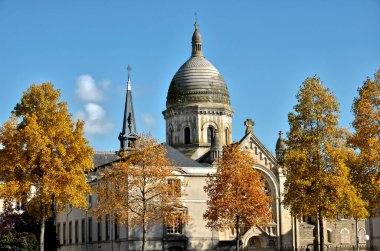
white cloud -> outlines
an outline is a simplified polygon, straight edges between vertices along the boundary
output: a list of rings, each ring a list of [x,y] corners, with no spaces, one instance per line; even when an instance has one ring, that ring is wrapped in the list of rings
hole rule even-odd
[[[77,113],[77,117],[85,121],[85,132],[91,135],[96,134],[104,134],[108,132],[114,128],[114,124],[110,121],[108,120],[106,116],[106,112],[103,108],[103,107],[97,104],[93,103],[89,103],[85,105],[84,110]]]
[[[143,122],[146,128],[151,129],[156,125],[156,119],[154,115],[150,114],[145,114],[145,113],[141,115],[142,117]]]
[[[86,111],[88,115],[90,120],[101,120],[104,118],[106,113],[104,109],[100,105],[93,103],[89,103],[85,105],[85,111]]]
[[[111,82],[108,80],[103,80],[100,84],[100,86],[104,89],[109,89],[111,85]]]
[[[76,84],[77,86],[76,93],[79,98],[80,99],[86,101],[100,101],[104,99],[101,88],[105,88],[105,87],[110,85],[110,82],[105,80],[101,84],[97,84],[92,76],[88,75],[82,75],[78,77],[77,76]]]

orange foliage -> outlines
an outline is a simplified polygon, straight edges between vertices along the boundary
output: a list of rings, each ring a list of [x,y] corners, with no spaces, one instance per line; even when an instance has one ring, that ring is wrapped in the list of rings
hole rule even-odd
[[[247,229],[255,225],[266,226],[271,219],[270,205],[271,201],[271,197],[265,193],[265,183],[258,172],[253,169],[254,162],[253,158],[249,152],[241,150],[239,145],[235,144],[224,147],[223,156],[218,164],[218,168],[216,174],[208,177],[207,184],[204,188],[209,198],[207,202],[208,207],[203,219],[207,220],[207,227],[216,230],[221,230],[235,227],[238,240],[238,231],[241,227]]]

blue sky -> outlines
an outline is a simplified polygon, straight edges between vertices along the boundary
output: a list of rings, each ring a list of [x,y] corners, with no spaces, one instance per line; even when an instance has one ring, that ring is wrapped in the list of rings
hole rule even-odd
[[[132,66],[132,84],[138,132],[150,132],[161,141],[165,141],[165,125],[162,112],[165,108],[166,96],[171,79],[178,69],[190,56],[194,17],[197,12],[203,43],[205,57],[214,64],[226,80],[231,95],[231,105],[235,112],[233,120],[233,139],[240,140],[244,132],[243,121],[251,117],[255,122],[254,132],[273,153],[279,130],[288,131],[287,115],[296,103],[295,95],[303,80],[308,76],[319,75],[324,84],[334,92],[341,105],[341,125],[349,128],[352,118],[351,105],[357,89],[367,77],[371,77],[380,67],[380,0],[347,0],[315,1],[311,0],[221,1],[89,1],[22,1],[0,0],[0,124],[4,123],[28,86],[33,83],[52,82],[62,91],[62,99],[68,102],[70,112],[77,118],[83,118],[87,121],[86,136],[95,150],[117,150],[119,146],[117,136],[121,129],[128,63]]]

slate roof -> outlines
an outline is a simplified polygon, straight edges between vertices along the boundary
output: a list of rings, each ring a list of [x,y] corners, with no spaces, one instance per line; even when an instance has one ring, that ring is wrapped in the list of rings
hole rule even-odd
[[[93,158],[93,163],[95,168],[101,166],[103,166],[107,164],[110,164],[116,160],[117,160],[117,156],[116,151],[95,151]]]
[[[174,148],[170,146],[165,143],[163,143],[167,150],[167,157],[173,162],[174,166],[181,167],[204,167],[206,166],[193,160]],[[112,165],[112,163],[118,159],[118,157],[116,153],[116,151],[95,151],[93,158],[94,167],[96,168],[102,166],[108,165]]]
[[[188,157],[179,151],[174,148],[170,146],[165,143],[162,144],[167,148],[167,157],[173,162],[175,166],[182,167],[206,167],[200,163],[199,163]]]

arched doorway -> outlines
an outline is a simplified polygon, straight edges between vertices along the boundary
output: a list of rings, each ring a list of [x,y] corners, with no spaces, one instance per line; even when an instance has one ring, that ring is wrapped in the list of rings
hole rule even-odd
[[[258,236],[253,236],[248,240],[247,247],[247,251],[259,250],[260,249],[264,247],[263,242],[263,240]]]

